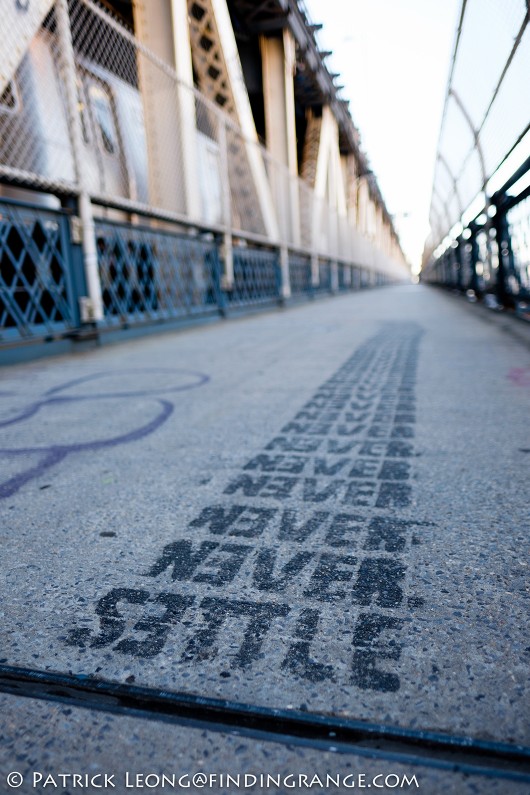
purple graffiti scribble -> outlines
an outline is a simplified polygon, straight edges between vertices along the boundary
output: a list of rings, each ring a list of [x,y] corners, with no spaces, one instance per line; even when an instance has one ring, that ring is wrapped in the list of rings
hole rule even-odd
[[[158,395],[184,391],[202,386],[210,380],[208,376],[199,372],[183,370],[172,370],[164,368],[144,369],[116,371],[109,375],[115,376],[130,375],[141,375],[159,373],[190,376],[196,381],[187,384],[157,389],[101,393],[71,396],[57,394],[69,388],[106,377],[110,373],[98,373],[73,380],[46,391],[43,398],[27,406],[16,417],[0,422],[0,428],[23,422],[36,414],[45,406],[53,404],[114,398],[125,399],[153,396],[160,409],[156,417],[145,425],[118,436],[90,442],[42,447],[31,447],[12,449],[0,447],[0,456],[11,458],[22,455],[35,454],[42,454],[42,459],[34,466],[14,476],[0,484],[0,500],[11,496],[27,483],[43,474],[46,470],[62,461],[71,453],[92,452],[102,449],[131,443],[139,440],[154,432],[165,423],[174,411],[174,404],[166,399],[161,399]]]
[[[513,383],[521,387],[525,387],[530,386],[530,368],[526,367],[514,367],[508,372],[507,377]]]

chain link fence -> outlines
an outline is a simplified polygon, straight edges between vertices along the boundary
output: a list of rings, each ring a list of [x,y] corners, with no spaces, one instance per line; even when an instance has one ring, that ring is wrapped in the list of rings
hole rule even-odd
[[[248,136],[213,98],[180,80],[172,67],[148,48],[97,0],[36,0],[42,17],[32,16],[34,30],[12,74],[0,84],[0,199],[26,198],[35,205],[34,218],[69,208],[81,218],[86,277],[83,284],[92,304],[83,320],[97,320],[111,326],[150,321],[222,307],[275,300],[290,295],[289,259],[292,264],[292,293],[305,294],[355,286],[352,267],[378,270],[388,281],[405,275],[390,246],[377,249],[373,242],[361,236],[347,217],[315,195],[311,187],[270,156],[265,147]],[[68,315],[58,299],[46,322]],[[342,266],[340,281],[331,277],[339,262]],[[6,296],[10,289],[0,279],[0,288]],[[5,246],[1,256],[11,256]],[[25,298],[32,303],[29,287]]]
[[[484,297],[491,307],[506,306],[525,311],[530,297],[530,95],[528,77],[530,73],[530,4],[524,0],[463,0],[456,38],[441,129],[434,178],[431,211],[431,235],[426,245],[422,279],[468,293],[471,298]]]
[[[477,215],[488,205],[491,194],[501,186],[493,185],[492,178],[497,170],[510,154],[524,139],[526,143],[526,155],[530,154],[530,94],[529,90],[530,58],[530,14],[527,0],[463,0],[452,60],[436,158],[430,216],[431,234],[426,246],[426,260],[468,211]]]

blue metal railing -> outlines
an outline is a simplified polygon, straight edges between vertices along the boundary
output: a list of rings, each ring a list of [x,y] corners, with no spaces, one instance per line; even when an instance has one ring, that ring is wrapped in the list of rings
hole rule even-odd
[[[221,304],[220,265],[217,246],[214,240],[113,222],[96,221],[96,238],[105,322],[110,325],[127,325],[187,316],[207,312],[216,312]]]
[[[106,219],[95,219],[96,246],[103,307],[103,320],[82,325],[79,313],[79,299],[87,295],[81,241],[70,234],[73,213],[1,198],[0,203],[0,348],[30,341],[37,343],[69,337],[83,337],[87,329],[92,336],[102,330],[121,329],[194,316],[224,313],[232,309],[280,303],[283,293],[279,250],[253,245],[233,246],[233,285],[223,279],[222,240],[210,233],[187,234],[166,224],[164,228]],[[319,285],[312,285],[312,268],[309,254],[289,252],[288,263],[290,291],[293,298],[327,294],[338,286],[339,290],[359,289],[366,284],[366,271],[338,263],[338,285],[332,286],[332,261],[319,260]]]
[[[328,261],[319,261],[319,284],[317,288],[314,289],[319,292],[331,292],[332,286],[332,276],[331,263]]]
[[[352,282],[351,279],[351,268],[339,262],[338,269],[338,287],[339,291],[346,291],[351,289]]]
[[[289,270],[291,294],[293,296],[311,295],[313,291],[312,282],[311,261],[310,257],[296,254],[290,254],[289,259]]]
[[[471,222],[463,232],[443,253],[436,261],[430,263],[423,276],[425,280],[451,289],[472,294],[479,298],[490,296],[494,303],[509,307],[515,307],[530,302],[530,186],[514,196],[512,189],[523,178],[530,173],[530,158],[495,195],[491,196],[491,216],[484,213]]]
[[[530,194],[521,201],[511,207],[506,213],[507,235],[510,247],[500,251],[505,260],[507,289],[513,295],[522,300],[528,301],[530,297]]]
[[[234,286],[227,295],[227,300],[230,306],[263,304],[278,301],[280,297],[281,276],[280,271],[279,256],[277,252],[247,246],[233,249]]]
[[[65,213],[7,200],[0,200],[0,342],[8,342],[39,338],[44,339],[56,333],[72,331],[78,324],[79,320],[72,268],[72,248],[68,217]]]

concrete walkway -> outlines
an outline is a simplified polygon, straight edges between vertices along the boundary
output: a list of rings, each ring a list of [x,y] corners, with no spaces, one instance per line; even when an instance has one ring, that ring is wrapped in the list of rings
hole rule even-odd
[[[528,670],[528,472],[530,461],[530,352],[462,301],[427,288],[410,286],[358,294],[4,370],[0,382],[1,642],[1,667],[19,682],[0,698],[0,792],[10,770],[25,778],[18,792],[293,792],[290,781],[267,787],[259,774],[320,776],[310,792],[348,792],[352,784],[326,785],[325,776],[365,775],[365,788],[378,773],[390,792],[403,775],[416,775],[420,791],[431,793],[524,793],[530,784],[504,775],[502,758],[489,776],[464,767],[450,771],[447,754],[428,751],[422,731],[492,742],[492,756],[510,753],[494,744],[530,744]],[[53,672],[130,686],[186,694],[252,706],[254,715],[321,715],[339,728],[342,720],[409,729],[417,745],[408,758],[386,738],[378,751],[332,743],[336,731],[322,744],[265,734],[265,723],[238,737],[230,727],[181,724],[101,711],[111,702],[91,696],[90,709],[28,697],[30,671]],[[114,788],[57,780],[58,788],[31,777],[35,773],[114,774]],[[201,773],[219,778],[175,787],[134,776]],[[228,786],[220,774],[259,776],[252,788]],[[306,789],[296,777],[294,792]]]

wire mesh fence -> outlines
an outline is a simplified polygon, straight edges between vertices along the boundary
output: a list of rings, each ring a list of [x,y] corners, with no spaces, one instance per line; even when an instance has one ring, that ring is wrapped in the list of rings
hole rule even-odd
[[[82,217],[78,254],[83,246],[85,265],[84,288],[93,304],[85,320],[97,320],[105,327],[118,327],[286,298],[354,287],[351,265],[378,269],[389,278],[401,276],[396,256],[355,230],[355,223],[280,162],[275,161],[265,147],[240,127],[222,95],[223,83],[218,75],[200,89],[180,79],[169,61],[151,49],[97,0],[38,0],[17,61],[0,47],[0,59],[12,71],[0,74],[0,198],[23,194],[39,206],[33,210],[34,229],[68,228],[68,221],[59,211],[65,204]],[[62,235],[53,244],[56,260],[62,262],[59,283],[33,242],[23,246],[35,253],[35,288],[18,264],[18,288],[2,283],[2,325],[21,336],[71,328],[79,314],[70,286],[72,270],[64,246],[73,244]],[[1,264],[9,269],[14,251],[4,240]],[[190,38],[204,35],[201,19],[191,19]],[[9,226],[23,232],[30,220],[19,221]],[[57,221],[43,220],[46,213],[58,212]]]
[[[340,218],[336,210],[279,162],[274,161],[262,145],[248,137],[215,100],[179,80],[173,68],[152,51],[95,0],[68,0],[70,32],[75,62],[76,107],[71,109],[65,85],[69,65],[57,20],[56,3],[51,7],[0,98],[0,176],[20,176],[26,185],[76,191],[85,190],[100,202],[160,211],[190,223],[259,236],[279,245],[299,246],[327,257],[350,259],[351,244],[347,220]],[[70,120],[76,116],[82,139],[81,147],[82,175],[76,163]]]
[[[449,78],[436,159],[430,217],[431,233],[425,254],[430,255],[477,200],[477,214],[488,204],[493,188],[491,181],[496,171],[518,144],[525,140],[527,156],[530,151],[530,107],[528,91],[528,76],[530,72],[530,10],[526,0],[463,0]]]

